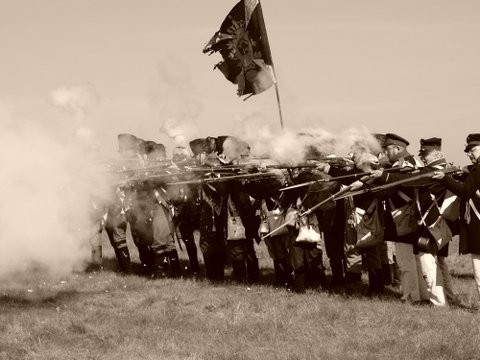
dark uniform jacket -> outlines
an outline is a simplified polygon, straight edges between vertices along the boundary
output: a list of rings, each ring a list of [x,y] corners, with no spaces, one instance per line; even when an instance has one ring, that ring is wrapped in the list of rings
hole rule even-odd
[[[446,176],[439,182],[462,199],[462,202],[460,215],[461,219],[460,226],[460,245],[459,250],[461,254],[466,254],[470,253],[475,254],[480,254],[480,220],[472,207],[472,205],[480,212],[480,168],[479,159],[477,159],[477,163],[470,169],[470,172],[463,181],[458,181],[450,176]]]

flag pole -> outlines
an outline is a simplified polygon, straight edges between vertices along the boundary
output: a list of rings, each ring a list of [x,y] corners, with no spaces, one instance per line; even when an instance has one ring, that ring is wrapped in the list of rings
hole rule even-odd
[[[271,65],[274,78],[275,82],[275,91],[280,120],[281,129],[284,130],[284,124],[281,106],[279,91],[278,83],[270,47],[264,19],[260,0],[259,0],[256,11],[258,17],[258,21],[259,29],[264,49],[266,50],[267,54],[262,54],[266,60],[266,63]]]

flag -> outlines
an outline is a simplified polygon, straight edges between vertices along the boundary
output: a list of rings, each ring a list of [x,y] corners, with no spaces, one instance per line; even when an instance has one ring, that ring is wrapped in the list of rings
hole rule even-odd
[[[230,81],[238,86],[237,95],[258,94],[270,88],[275,82],[272,59],[265,27],[261,6],[259,0],[241,0],[230,12],[222,23],[219,31],[217,31],[202,51],[209,54],[219,52],[224,60],[215,65],[224,75]]]

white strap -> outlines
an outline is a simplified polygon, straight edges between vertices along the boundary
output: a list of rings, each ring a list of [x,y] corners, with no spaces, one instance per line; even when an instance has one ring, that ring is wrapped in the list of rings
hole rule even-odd
[[[473,200],[471,199],[469,199],[469,202],[468,202],[471,208],[477,217],[478,220],[480,220],[480,213],[475,206]]]

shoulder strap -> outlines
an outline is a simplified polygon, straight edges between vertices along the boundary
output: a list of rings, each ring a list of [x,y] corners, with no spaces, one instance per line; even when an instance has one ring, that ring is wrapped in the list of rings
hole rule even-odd
[[[475,214],[476,215],[478,220],[480,220],[480,213],[474,204],[474,203],[472,199],[469,199],[468,203]]]

